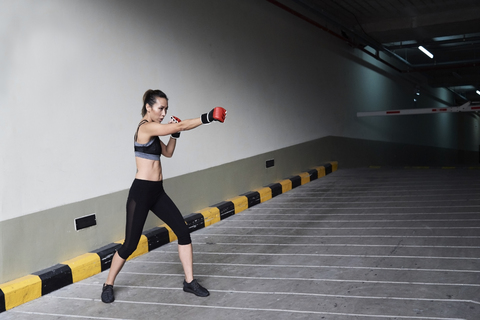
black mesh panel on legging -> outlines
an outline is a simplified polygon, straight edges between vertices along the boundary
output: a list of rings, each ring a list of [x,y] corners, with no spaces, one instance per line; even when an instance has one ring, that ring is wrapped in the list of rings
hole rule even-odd
[[[136,201],[129,197],[127,201],[126,227],[125,234],[125,241],[122,246],[118,251],[121,258],[126,259],[134,252],[138,245],[143,229],[144,224],[148,213],[148,209],[143,210],[137,205]]]

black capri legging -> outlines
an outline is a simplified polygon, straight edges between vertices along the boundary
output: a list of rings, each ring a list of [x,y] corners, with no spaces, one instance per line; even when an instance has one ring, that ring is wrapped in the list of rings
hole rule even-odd
[[[138,245],[148,213],[151,210],[155,215],[166,223],[171,228],[178,238],[178,244],[183,245],[191,244],[190,232],[179,210],[174,203],[165,192],[162,181],[151,181],[135,179],[132,184],[129,193],[126,206],[126,231],[125,240],[118,253],[121,258],[126,259],[134,252]]]

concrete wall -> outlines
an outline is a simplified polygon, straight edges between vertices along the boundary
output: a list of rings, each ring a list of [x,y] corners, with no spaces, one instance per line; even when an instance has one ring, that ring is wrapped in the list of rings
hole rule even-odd
[[[162,89],[170,96],[170,113],[182,118],[196,117],[218,105],[228,109],[227,123],[201,127],[181,135],[174,158],[162,161],[168,190],[183,212],[187,213],[297,172],[329,160],[340,160],[330,156],[341,155],[353,141],[368,141],[398,145],[424,146],[437,150],[462,150],[468,154],[479,149],[478,117],[460,118],[455,115],[379,118],[357,118],[355,112],[413,107],[414,83],[375,60],[266,1],[248,0],[115,1],[111,0],[20,0],[0,2],[0,40],[4,48],[0,55],[0,283],[49,266],[123,237],[124,198],[135,173],[132,142],[135,129],[140,118],[141,98],[146,88]],[[446,91],[426,89],[418,102],[417,107],[443,107],[453,100]],[[77,232],[73,228],[73,219],[90,213],[97,213],[97,226]],[[266,171],[264,161],[271,156],[277,158],[278,167]],[[338,137],[334,145],[328,137]],[[377,154],[374,146],[369,152]],[[149,225],[158,223],[149,219]]]

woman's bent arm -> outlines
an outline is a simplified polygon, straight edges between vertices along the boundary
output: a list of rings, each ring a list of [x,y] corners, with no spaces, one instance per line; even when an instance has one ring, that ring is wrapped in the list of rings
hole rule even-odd
[[[153,122],[145,123],[147,124],[142,125],[141,130],[142,134],[146,134],[150,137],[157,136],[164,136],[172,134],[178,132],[183,131],[187,131],[196,128],[202,124],[201,118],[196,118],[194,119],[190,119],[182,120],[181,122],[177,123],[162,124]]]
[[[166,146],[161,140],[162,151],[162,155],[168,158],[172,157],[175,150],[176,144],[176,139],[170,137],[168,144]]]

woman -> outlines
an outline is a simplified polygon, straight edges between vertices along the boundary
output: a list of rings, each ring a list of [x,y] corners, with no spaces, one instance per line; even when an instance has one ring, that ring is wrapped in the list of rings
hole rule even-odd
[[[116,277],[122,268],[126,260],[135,250],[142,234],[147,215],[150,210],[168,225],[178,237],[178,251],[185,275],[185,279],[183,283],[183,290],[204,297],[209,295],[208,290],[201,286],[193,276],[193,250],[189,230],[179,210],[163,189],[163,180],[160,156],[171,157],[175,151],[176,139],[180,136],[180,132],[193,129],[201,125],[215,121],[224,122],[226,115],[226,109],[218,107],[198,118],[181,121],[173,116],[168,124],[161,124],[165,117],[168,109],[168,98],[161,90],[149,90],[144,93],[142,113],[143,118],[139,124],[134,139],[134,144],[137,172],[129,193],[126,206],[126,234],[124,243],[114,255],[106,282],[103,286],[101,298],[103,302],[110,303],[114,301],[113,285]],[[171,135],[166,145],[157,137]]]

